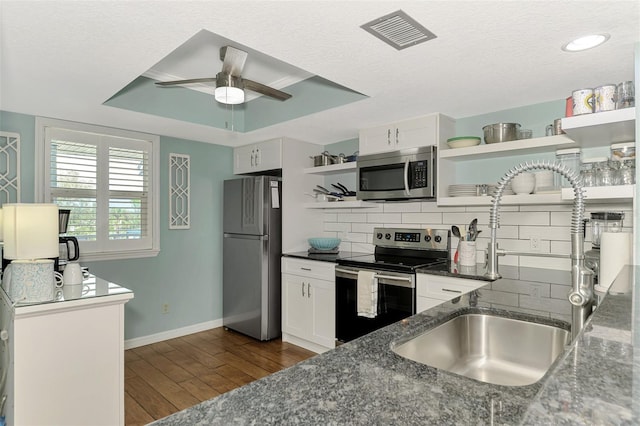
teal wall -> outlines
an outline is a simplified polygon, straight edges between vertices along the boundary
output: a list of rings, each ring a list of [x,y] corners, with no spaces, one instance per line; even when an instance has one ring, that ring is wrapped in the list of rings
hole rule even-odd
[[[92,273],[133,290],[136,297],[125,305],[125,339],[131,339],[222,318],[222,181],[232,176],[232,148],[162,136],[160,140],[160,239],[161,251],[157,257],[151,258],[83,263]],[[191,159],[191,230],[168,230],[168,161],[169,153],[189,154]],[[0,111],[0,130],[21,133],[21,155],[22,201],[32,202],[34,190],[34,147],[35,117]],[[169,303],[169,313],[163,315],[161,306]]]

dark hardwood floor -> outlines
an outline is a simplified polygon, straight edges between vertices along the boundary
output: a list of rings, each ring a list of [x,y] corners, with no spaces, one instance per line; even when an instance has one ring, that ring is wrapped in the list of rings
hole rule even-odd
[[[316,354],[291,344],[283,342],[279,339],[267,342],[260,342],[232,331],[218,328],[125,351],[125,422],[126,426],[143,425],[166,416],[293,365]]]

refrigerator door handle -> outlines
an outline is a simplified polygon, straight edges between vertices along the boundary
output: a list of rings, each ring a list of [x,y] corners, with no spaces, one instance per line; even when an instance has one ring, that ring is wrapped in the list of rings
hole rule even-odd
[[[266,241],[269,239],[268,235],[255,235],[239,234],[225,233],[223,234],[224,238],[235,238],[240,239],[257,240],[261,240]]]

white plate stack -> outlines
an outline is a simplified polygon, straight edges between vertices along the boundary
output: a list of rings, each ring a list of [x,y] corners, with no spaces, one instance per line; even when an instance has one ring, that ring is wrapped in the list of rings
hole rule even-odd
[[[477,195],[477,184],[457,184],[455,185],[449,185],[448,191],[450,197],[468,197]]]

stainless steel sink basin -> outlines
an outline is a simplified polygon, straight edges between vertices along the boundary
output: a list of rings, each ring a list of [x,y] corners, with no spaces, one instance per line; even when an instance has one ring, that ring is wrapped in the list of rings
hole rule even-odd
[[[458,316],[405,342],[392,345],[392,350],[399,355],[423,364],[488,383],[509,386],[521,386],[533,384],[541,379],[570,341],[570,332],[557,327],[493,315],[469,313]]]

